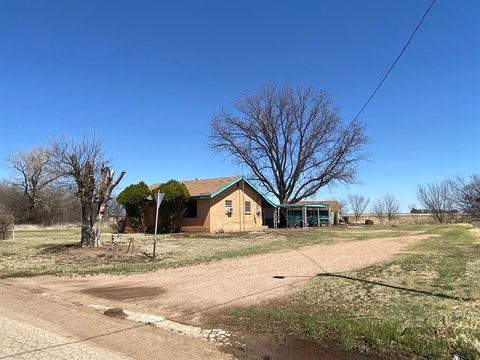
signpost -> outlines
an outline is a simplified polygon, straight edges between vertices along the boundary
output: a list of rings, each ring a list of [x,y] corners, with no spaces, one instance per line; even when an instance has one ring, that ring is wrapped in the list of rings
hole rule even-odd
[[[158,220],[159,208],[164,198],[165,194],[160,192],[161,191],[156,191],[154,194],[154,198],[156,202],[156,214],[155,227],[154,238],[153,255],[153,259],[155,259],[156,253],[156,244],[157,236]]]

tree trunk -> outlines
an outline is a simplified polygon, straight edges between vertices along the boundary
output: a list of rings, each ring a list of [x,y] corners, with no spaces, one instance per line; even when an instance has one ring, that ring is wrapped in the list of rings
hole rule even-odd
[[[115,181],[113,178],[115,172],[110,170],[108,167],[103,167],[102,170],[100,182],[94,197],[92,207],[95,212],[95,220],[92,225],[91,240],[92,246],[101,246],[100,238],[102,227],[102,222],[104,215],[106,206],[110,199],[111,194],[115,186],[117,186],[123,177],[126,171],[122,171],[118,178]]]
[[[92,211],[91,202],[86,199],[81,199],[82,214],[82,218],[81,241],[81,246],[91,246],[92,230]]]

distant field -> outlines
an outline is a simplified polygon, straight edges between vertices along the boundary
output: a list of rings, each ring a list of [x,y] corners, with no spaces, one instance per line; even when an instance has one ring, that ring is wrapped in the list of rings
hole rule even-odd
[[[393,222],[398,225],[429,225],[436,224],[434,217],[430,214],[421,214],[399,213]],[[385,225],[389,222],[385,219],[380,219],[373,213],[364,213],[359,219],[358,223],[364,224],[367,219],[373,220],[375,224],[380,225]],[[467,215],[458,213],[451,216],[450,222],[455,223],[469,222],[471,218]],[[352,224],[355,220],[354,213],[344,213],[343,216],[349,217],[349,220]]]
[[[87,275],[105,273],[122,274],[149,271],[159,268],[177,267],[242,256],[247,256],[285,249],[290,246],[299,247],[320,244],[328,244],[340,241],[362,240],[377,237],[393,237],[412,231],[408,228],[390,227],[376,227],[367,227],[304,229],[273,230],[257,233],[242,233],[217,235],[205,234],[163,234],[158,236],[157,258],[154,262],[151,258],[153,243],[153,236],[140,234],[122,234],[118,240],[123,242],[122,250],[119,245],[110,251],[111,233],[103,233],[102,240],[104,247],[95,249],[78,247],[80,233],[79,229],[17,230],[15,241],[11,240],[0,241],[0,278],[48,275],[62,276]],[[126,252],[128,240],[131,236],[135,239],[133,251]]]
[[[402,229],[423,230],[436,235],[413,246],[396,256],[391,262],[352,272],[319,276],[312,279],[308,287],[291,295],[260,306],[237,308],[218,316],[219,326],[246,329],[251,333],[277,339],[287,335],[314,343],[335,344],[343,350],[374,355],[381,359],[453,359],[456,354],[458,359],[480,359],[480,230],[464,225],[443,225],[401,226]]]

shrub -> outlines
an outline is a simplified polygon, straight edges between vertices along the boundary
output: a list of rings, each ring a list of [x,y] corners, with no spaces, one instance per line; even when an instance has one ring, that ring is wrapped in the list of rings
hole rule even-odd
[[[159,191],[165,194],[164,198],[160,207],[160,214],[162,221],[162,225],[170,232],[180,232],[180,221],[186,208],[186,204],[190,196],[188,190],[184,184],[173,179],[159,186],[155,191]]]
[[[0,239],[7,239],[8,235],[8,231],[12,229],[13,227],[14,219],[13,215],[9,212],[3,207],[0,207]]]
[[[149,196],[151,196],[151,192],[146,184],[142,181],[137,184],[128,185],[118,196],[116,201],[125,207],[126,215],[134,230],[139,231],[143,231],[143,226],[144,208]]]

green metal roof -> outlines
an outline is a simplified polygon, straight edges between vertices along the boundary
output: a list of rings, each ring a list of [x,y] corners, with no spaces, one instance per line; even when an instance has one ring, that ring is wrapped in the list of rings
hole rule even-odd
[[[275,206],[285,208],[304,208],[302,207],[311,208],[329,208],[329,205],[323,204],[280,204]]]

